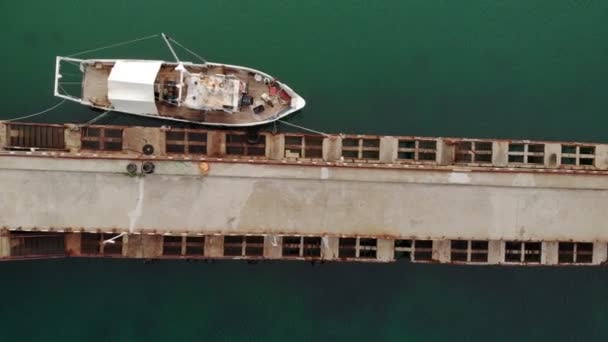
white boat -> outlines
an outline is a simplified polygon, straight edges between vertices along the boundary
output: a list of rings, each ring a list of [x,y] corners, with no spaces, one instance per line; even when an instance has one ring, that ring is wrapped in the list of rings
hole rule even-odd
[[[105,111],[113,111],[149,117],[214,126],[242,127],[266,124],[280,119],[303,108],[306,101],[285,84],[268,74],[251,68],[204,61],[199,64],[180,61],[172,47],[170,41],[179,44],[170,38],[161,34],[176,60],[172,62],[152,60],[98,59],[83,59],[57,56],[56,61],[54,95],[59,97]],[[67,93],[62,86],[62,71],[68,64],[77,65],[81,73],[81,96]]]

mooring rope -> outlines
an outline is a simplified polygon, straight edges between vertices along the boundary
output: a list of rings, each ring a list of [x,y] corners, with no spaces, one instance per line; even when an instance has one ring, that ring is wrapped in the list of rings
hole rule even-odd
[[[322,132],[311,129],[301,126],[284,121],[280,120],[276,120],[280,122],[303,130],[312,132],[318,134],[323,135],[327,137],[331,136],[330,135]]]
[[[199,59],[204,63],[207,63],[207,60],[181,44],[172,38],[170,37],[167,38],[172,42],[176,44],[191,54]]]
[[[115,240],[127,234],[126,232],[123,232],[118,235],[109,239],[103,241],[102,243],[105,244],[110,243],[114,243],[114,239]]]
[[[154,34],[156,35],[152,35],[131,40],[124,42],[114,44],[80,52],[72,54],[67,57],[73,57],[110,48],[128,44],[140,41],[149,39],[160,36],[159,34]],[[46,113],[56,108],[65,103],[67,99],[63,99],[62,101],[55,105],[40,112],[35,113],[19,117],[9,119],[4,121],[8,122],[25,119],[41,115]],[[110,110],[101,114],[95,118],[86,123],[81,126],[85,127],[97,121],[112,111]],[[60,82],[58,85],[61,90],[68,96],[72,96],[61,86],[61,83],[66,84],[78,84],[78,82]],[[180,46],[199,58],[203,58],[176,42]],[[78,67],[79,65],[71,61],[65,61],[71,64]]]
[[[65,102],[66,102],[66,99],[63,99],[62,101],[55,105],[40,112],[20,117],[4,120],[5,121],[9,122],[19,120],[28,118],[36,116],[41,115],[50,111],[60,106],[61,105]]]
[[[113,111],[111,110],[107,110],[109,111],[104,112],[87,122],[81,125],[78,126],[81,128],[86,127],[96,122],[109,113]],[[59,84],[59,88],[68,96],[73,97],[60,85],[62,84]]]
[[[74,66],[78,68],[80,68],[80,64],[75,63],[71,61],[64,60],[64,62],[65,62]]]
[[[81,128],[86,127],[96,122],[102,118],[103,117],[112,112],[112,110],[109,110],[103,113],[102,113],[96,117],[85,123],[81,125],[79,125]]]
[[[81,52],[70,55],[67,57],[73,57],[81,55],[92,52],[94,52],[114,47],[128,44],[148,39],[156,37],[160,36],[158,35],[160,34],[156,34],[154,35],[148,36],[131,40],[129,41],[118,43],[102,47]]]

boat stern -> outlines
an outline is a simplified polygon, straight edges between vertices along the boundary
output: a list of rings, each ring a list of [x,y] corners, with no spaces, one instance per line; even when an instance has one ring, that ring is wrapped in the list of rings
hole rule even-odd
[[[75,95],[82,92],[82,81],[84,78],[83,64],[87,61],[81,59],[77,59],[68,57],[57,56],[56,60],[54,80],[54,96],[75,102],[85,105],[90,105],[90,103]],[[65,74],[71,76],[75,75],[81,77],[74,80],[67,81],[63,79]]]

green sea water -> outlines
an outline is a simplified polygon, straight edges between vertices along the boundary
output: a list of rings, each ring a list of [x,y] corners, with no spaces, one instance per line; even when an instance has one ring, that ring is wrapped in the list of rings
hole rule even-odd
[[[290,122],[326,132],[606,141],[608,72],[608,2],[596,0],[469,0],[299,1],[289,0],[177,1],[109,0],[16,1],[0,0],[1,53],[3,106],[1,120],[39,111],[58,102],[52,95],[54,58],[163,31],[210,60],[253,67],[277,76],[308,100],[305,110],[289,118]],[[608,272],[603,268],[528,268],[393,264],[381,265],[335,264],[312,265],[295,262],[271,262],[252,265],[241,262],[159,262],[146,264],[131,260],[67,260],[0,263],[0,341],[185,341],[196,340],[307,341],[346,340],[405,341],[608,341]],[[103,51],[84,57],[171,59],[160,38]],[[97,114],[71,103],[34,120],[41,122],[86,122]],[[162,122],[112,114],[101,121],[110,124],[158,125]]]

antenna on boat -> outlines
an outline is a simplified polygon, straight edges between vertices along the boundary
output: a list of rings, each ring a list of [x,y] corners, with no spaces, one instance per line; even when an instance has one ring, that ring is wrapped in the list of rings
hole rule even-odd
[[[171,39],[168,37],[163,33],[160,34],[167,45],[172,54],[176,61],[176,62],[180,63],[181,62],[178,57],[171,44],[169,40]]]

